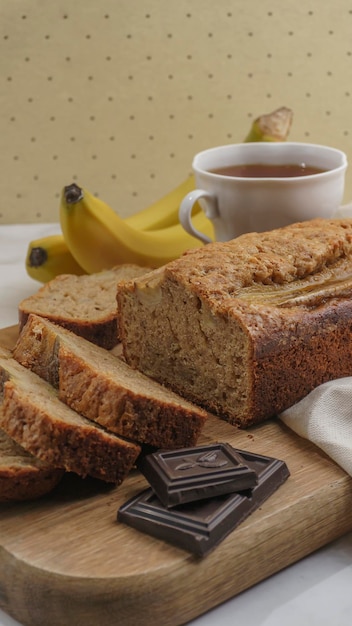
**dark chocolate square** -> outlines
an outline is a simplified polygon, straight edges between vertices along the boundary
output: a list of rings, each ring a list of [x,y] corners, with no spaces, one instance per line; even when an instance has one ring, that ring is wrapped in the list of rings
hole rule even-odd
[[[229,493],[241,491],[253,488],[257,483],[257,472],[250,467],[238,451],[228,444],[224,443],[216,443],[211,445],[173,450],[160,450],[144,457],[139,464],[139,469],[145,476],[161,502],[167,507],[171,507],[181,504]]]
[[[165,507],[158,498],[152,488],[147,489],[121,506],[117,514],[118,520],[155,537],[165,540],[198,556],[205,556],[215,547],[283,484],[289,476],[289,471],[285,463],[274,458],[243,451],[238,451],[252,469],[257,472],[258,482],[254,488],[244,492],[227,494],[180,505],[172,508]]]

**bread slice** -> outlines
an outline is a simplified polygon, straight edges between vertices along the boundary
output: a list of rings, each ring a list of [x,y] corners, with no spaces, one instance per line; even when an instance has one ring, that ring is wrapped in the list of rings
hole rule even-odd
[[[226,243],[216,242],[190,252],[161,268],[141,277],[119,285],[117,294],[120,330],[125,358],[129,364],[232,423],[245,427],[273,416],[297,402],[315,387],[328,380],[352,374],[352,219],[317,219],[262,233],[249,233]]]
[[[38,316],[30,315],[18,339],[13,352],[14,357],[23,365],[29,368],[58,388],[60,399],[81,414],[119,435],[141,443],[168,449],[195,445],[207,417],[207,413],[161,385],[129,367],[125,362],[114,355],[74,334]]]
[[[62,469],[56,469],[49,466],[35,457],[25,450],[6,434],[4,430],[0,429],[0,503],[15,501],[28,500],[39,498],[50,492],[60,481],[64,473]],[[3,410],[0,407],[0,416]]]
[[[112,349],[118,342],[117,312],[116,293],[117,285],[120,280],[140,276],[145,273],[148,269],[132,264],[125,264],[112,269],[89,275],[78,276],[69,274],[60,275],[44,285],[33,295],[21,301],[18,308],[20,329],[24,326],[30,313],[34,313],[47,318],[56,323],[84,337],[88,340],[107,349]]]
[[[112,483],[121,483],[132,467],[140,452],[139,446],[119,438],[81,416],[58,399],[57,391],[48,383],[13,359],[10,351],[0,347],[0,426],[8,435],[29,452],[52,467],[74,472],[84,477],[88,475]]]

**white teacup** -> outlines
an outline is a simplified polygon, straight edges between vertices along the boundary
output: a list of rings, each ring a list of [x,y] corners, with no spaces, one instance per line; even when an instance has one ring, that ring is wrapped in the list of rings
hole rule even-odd
[[[343,197],[347,157],[342,151],[328,146],[289,142],[259,142],[219,146],[200,152],[193,159],[192,167],[195,175],[196,189],[187,194],[180,205],[179,220],[186,231],[206,243],[210,241],[209,237],[197,230],[192,223],[192,209],[197,201],[212,222],[216,241],[227,241],[244,233],[254,231],[263,231],[318,217],[327,218],[331,217],[341,204]],[[263,172],[264,165],[269,170],[264,177]],[[299,171],[292,171],[295,166]]]

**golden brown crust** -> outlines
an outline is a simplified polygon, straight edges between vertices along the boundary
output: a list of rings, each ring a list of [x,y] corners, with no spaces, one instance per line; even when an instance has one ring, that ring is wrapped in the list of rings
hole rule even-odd
[[[200,249],[191,250],[180,258],[165,267],[165,277],[191,288],[192,292],[217,307],[232,298],[241,297],[241,290],[255,284],[264,286],[272,284],[281,285],[313,276],[324,269],[333,266],[340,260],[352,257],[352,219],[336,220],[317,219],[307,222],[302,222],[264,233],[248,233],[226,243],[215,242]]]
[[[118,290],[119,322],[125,358],[128,363],[231,422],[244,426],[263,420],[290,406],[319,384],[331,379],[352,374],[352,219],[326,220],[318,219],[263,233],[249,233],[227,243],[215,243],[187,253],[179,259],[144,277],[121,284]]]

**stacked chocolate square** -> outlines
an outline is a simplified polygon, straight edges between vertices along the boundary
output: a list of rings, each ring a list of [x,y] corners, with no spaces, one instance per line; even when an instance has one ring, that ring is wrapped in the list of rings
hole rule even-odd
[[[226,443],[216,443],[210,445],[169,451],[161,450],[147,455],[140,461],[139,468],[151,486],[121,506],[118,512],[118,520],[123,522],[139,530],[174,544],[199,556],[205,556],[269,497],[274,493],[289,476],[289,471],[284,461],[273,458],[237,449]]]

